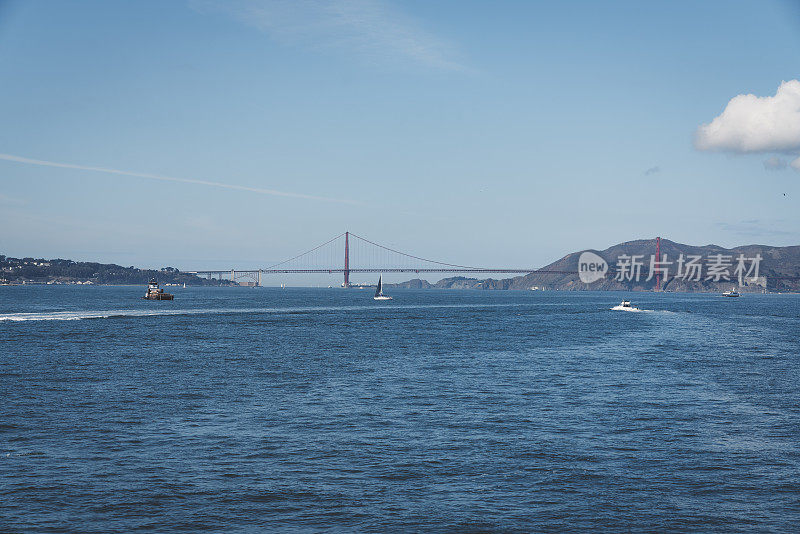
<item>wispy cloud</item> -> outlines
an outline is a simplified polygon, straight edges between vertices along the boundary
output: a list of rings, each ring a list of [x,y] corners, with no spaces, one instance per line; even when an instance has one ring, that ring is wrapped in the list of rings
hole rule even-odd
[[[64,163],[35,159],[0,153],[0,160],[32,165],[79,170],[134,177],[160,181],[200,185],[259,194],[329,202],[352,204],[359,204],[356,201],[282,191],[196,179],[175,177],[100,167]]]
[[[749,237],[771,237],[796,235],[796,232],[789,231],[778,228],[785,225],[785,221],[781,219],[766,220],[752,219],[735,222],[723,222],[717,223],[718,227],[727,232]]]
[[[661,170],[660,166],[655,166],[647,169],[643,172],[644,176],[648,176],[659,173]]]
[[[772,156],[764,161],[763,163],[765,170],[781,170],[786,169],[788,165],[785,160],[777,156]]]
[[[266,33],[274,40],[285,45],[305,45],[320,49],[338,49],[370,61],[383,62],[402,59],[431,67],[449,70],[466,70],[455,58],[453,46],[423,30],[417,21],[402,13],[386,0],[190,0],[190,5],[200,12],[216,11],[226,13],[245,23]]]
[[[13,206],[21,206],[27,204],[27,202],[21,199],[16,198],[5,195],[0,192],[0,205]]]

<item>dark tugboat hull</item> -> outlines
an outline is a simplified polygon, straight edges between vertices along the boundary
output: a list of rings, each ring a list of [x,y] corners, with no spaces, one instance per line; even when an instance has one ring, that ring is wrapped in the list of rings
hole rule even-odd
[[[157,280],[154,278],[149,282],[146,294],[142,298],[146,300],[174,300],[174,295],[165,292],[159,288]]]

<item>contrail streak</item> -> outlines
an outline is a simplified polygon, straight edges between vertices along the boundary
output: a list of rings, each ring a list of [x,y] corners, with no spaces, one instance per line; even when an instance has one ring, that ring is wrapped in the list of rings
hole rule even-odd
[[[260,188],[203,180],[167,176],[114,169],[48,161],[28,158],[7,154],[0,153],[0,160],[33,165],[88,171],[135,177],[168,182],[195,184],[267,195],[331,202],[351,204],[359,204],[352,200],[340,199]]]

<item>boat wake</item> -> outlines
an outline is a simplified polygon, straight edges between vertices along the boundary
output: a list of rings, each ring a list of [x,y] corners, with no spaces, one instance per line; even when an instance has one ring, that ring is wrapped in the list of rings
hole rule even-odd
[[[643,309],[632,307],[624,307],[619,305],[611,308],[609,310],[618,311],[623,311],[641,313],[648,313],[659,314],[674,315],[678,313],[673,311],[667,310],[659,310]]]
[[[319,306],[317,307],[255,308],[216,308],[169,310],[105,310],[83,311],[62,311],[31,313],[12,313],[0,314],[0,322],[6,321],[13,322],[40,321],[70,321],[90,319],[103,319],[172,316],[249,314],[284,314],[324,312],[389,310],[389,308],[377,308],[373,306]],[[508,308],[519,307],[525,304],[452,304],[410,305],[394,306],[390,310],[452,308],[482,309],[493,308]]]
[[[649,311],[651,310],[643,310],[638,308],[626,306],[618,305],[611,308],[609,309],[616,311],[638,312],[642,312]]]
[[[11,321],[15,322],[34,321],[68,321],[86,319],[99,319],[110,318],[159,316],[164,315],[180,315],[191,314],[192,310],[161,310],[157,311],[137,310],[108,310],[104,311],[74,311],[35,313],[18,313],[4,314],[0,315],[0,321]]]
[[[620,311],[624,311],[637,312],[644,311],[633,306],[629,300],[623,300],[620,304],[611,308],[611,310]]]

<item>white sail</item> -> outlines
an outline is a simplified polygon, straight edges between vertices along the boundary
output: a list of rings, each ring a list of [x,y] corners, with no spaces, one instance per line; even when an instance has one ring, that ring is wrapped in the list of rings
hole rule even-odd
[[[379,278],[375,294],[373,298],[375,299],[373,300],[392,300],[392,297],[383,295],[382,288],[382,275],[380,275]]]

